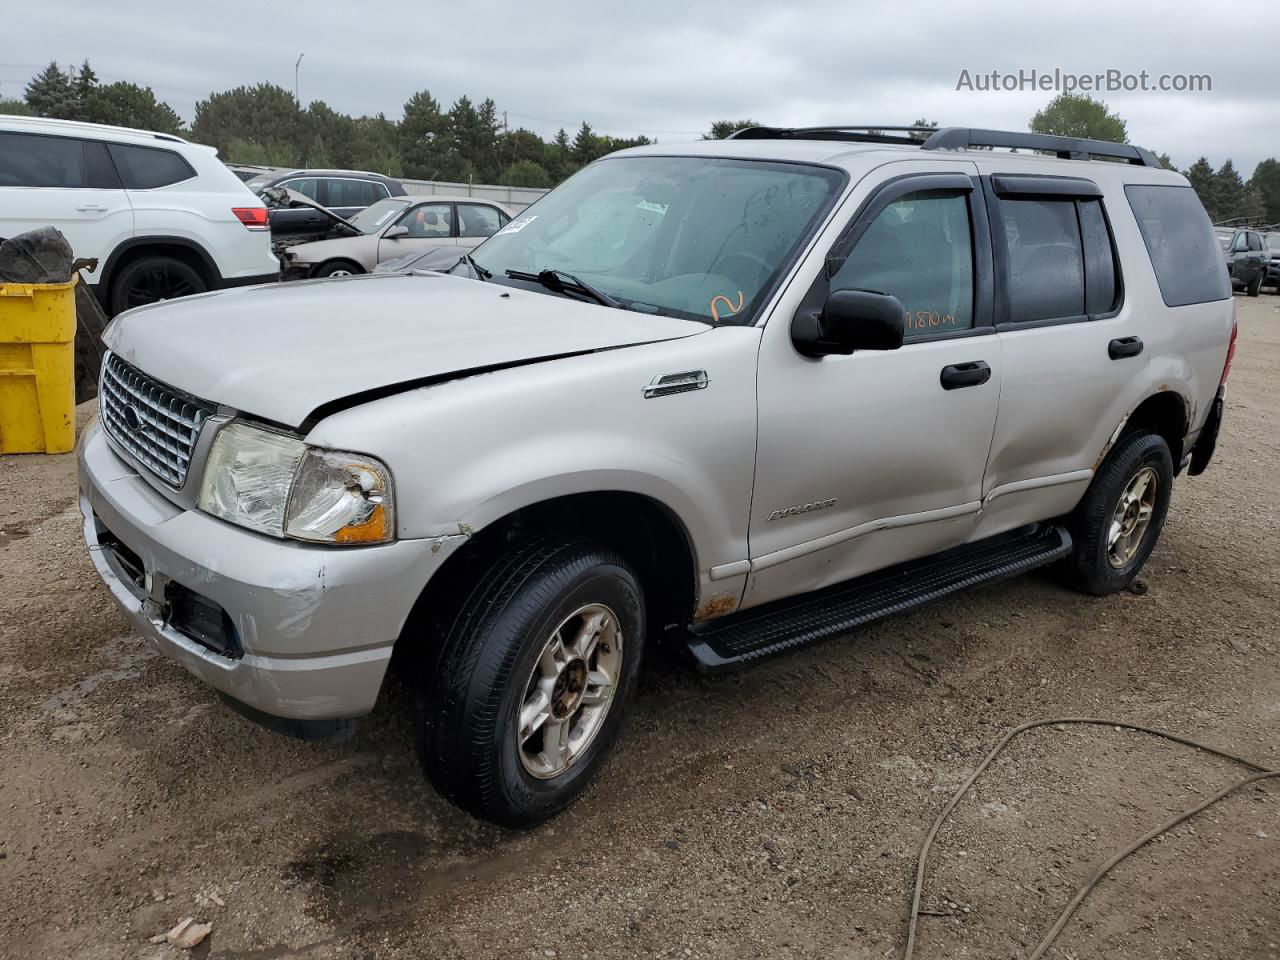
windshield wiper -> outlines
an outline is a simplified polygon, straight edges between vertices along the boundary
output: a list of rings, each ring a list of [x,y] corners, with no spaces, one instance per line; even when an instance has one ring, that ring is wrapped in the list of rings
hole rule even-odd
[[[473,258],[470,253],[464,253],[457,263],[466,263],[473,272],[483,281],[490,279],[492,276],[492,272],[478,264]]]
[[[514,270],[505,271],[507,278],[537,283],[555,292],[575,292],[586,296],[600,304],[612,308],[625,309],[619,301],[586,283],[577,277],[565,271],[547,268],[536,273]]]

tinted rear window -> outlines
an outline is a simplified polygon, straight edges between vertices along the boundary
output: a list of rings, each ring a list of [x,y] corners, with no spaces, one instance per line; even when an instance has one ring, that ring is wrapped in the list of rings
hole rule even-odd
[[[128,145],[110,144],[110,152],[126,189],[149,189],[165,186],[195,177],[195,172],[183,158],[174,152],[165,149]]]
[[[1126,194],[1139,226],[1156,275],[1163,300],[1168,307],[1226,299],[1232,295],[1221,247],[1210,221],[1194,191],[1188,186],[1127,185]]]
[[[81,140],[62,137],[6,132],[0,134],[0,187],[41,187],[82,188],[86,185],[84,145]]]
[[[1085,312],[1085,283],[1082,242],[1074,201],[1056,199],[1002,200],[1001,207],[1009,252],[1010,320],[1017,322],[1082,316]]]

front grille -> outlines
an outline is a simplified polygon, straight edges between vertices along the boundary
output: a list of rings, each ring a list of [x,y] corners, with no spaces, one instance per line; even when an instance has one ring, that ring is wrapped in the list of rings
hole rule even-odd
[[[144,374],[114,354],[108,354],[104,362],[100,393],[101,419],[109,435],[139,462],[172,487],[181,488],[185,482],[192,453],[204,422],[217,410],[214,405],[187,395]]]

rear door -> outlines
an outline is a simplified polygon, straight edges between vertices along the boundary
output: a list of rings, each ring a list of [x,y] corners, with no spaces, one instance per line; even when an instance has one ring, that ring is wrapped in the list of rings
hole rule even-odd
[[[497,208],[488,204],[470,203],[456,203],[458,218],[458,244],[463,248],[472,249],[494,234],[511,219]]]
[[[1131,404],[1130,381],[1138,382],[1152,353],[1143,353],[1141,318],[1125,301],[1106,204],[1098,184],[1087,178],[1005,173],[1000,161],[981,162],[995,257],[995,318],[1005,365],[1000,404],[983,490],[984,510],[975,539],[1068,512],[1088,487],[1097,458]]]
[[[55,227],[66,236],[76,257],[100,259],[99,270],[86,271],[90,283],[96,283],[108,255],[134,233],[134,212],[103,142],[50,135],[0,131],[0,237],[8,238],[43,226]]]
[[[385,185],[380,182],[351,178],[326,177],[320,178],[320,204],[347,219],[379,200],[386,198],[389,194]]]

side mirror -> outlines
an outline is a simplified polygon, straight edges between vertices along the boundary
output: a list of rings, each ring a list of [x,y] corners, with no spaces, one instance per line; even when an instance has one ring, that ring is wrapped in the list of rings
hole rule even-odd
[[[406,226],[400,225],[396,225],[387,229],[383,235],[383,238],[393,240],[409,236],[409,230]]]
[[[791,329],[793,343],[798,351],[807,356],[818,357],[829,354],[847,355],[857,350],[893,350],[902,346],[905,329],[905,311],[899,300],[891,295],[861,290],[839,290],[830,294],[820,313],[802,310],[793,318]]]

